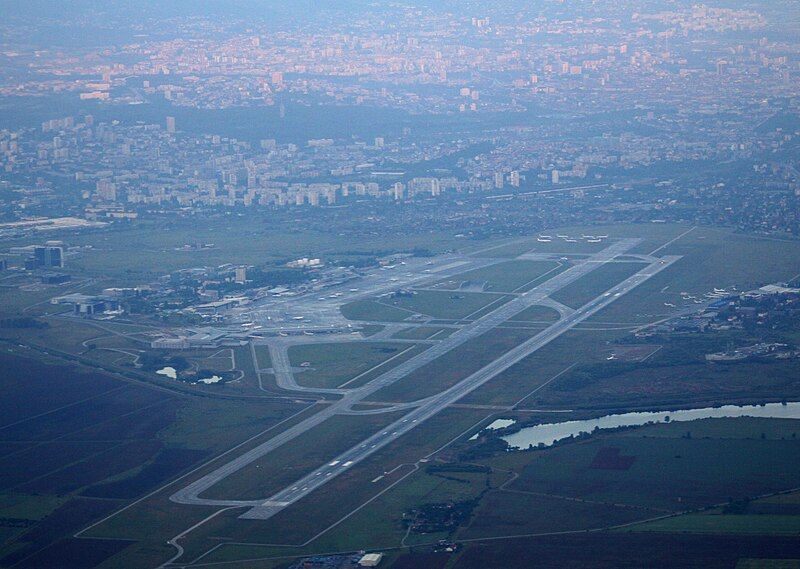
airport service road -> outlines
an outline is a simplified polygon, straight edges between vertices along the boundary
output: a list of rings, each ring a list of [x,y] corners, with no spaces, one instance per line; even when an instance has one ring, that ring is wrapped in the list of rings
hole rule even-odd
[[[262,503],[259,507],[253,508],[240,517],[246,519],[268,519],[287,506],[301,499],[353,465],[363,460],[452,404],[549,343],[579,323],[587,319],[637,286],[674,263],[679,257],[666,257],[650,265],[578,309],[574,313],[511,350],[449,389],[429,399],[423,404],[383,430],[342,454],[338,457]]]
[[[338,401],[188,485],[171,496],[172,501],[185,504],[227,506],[256,506],[255,510],[247,513],[250,517],[267,517],[310,492],[318,486],[303,486],[282,491],[272,500],[218,500],[201,498],[201,494],[226,477],[238,471],[279,447],[341,412],[347,412],[355,404],[377,391],[398,381],[409,374],[472,339],[476,338],[501,324],[519,312],[546,299],[549,295],[582,277],[603,264],[610,262],[640,242],[640,239],[623,239],[530,290],[462,328],[425,351],[380,375],[368,384],[348,392]],[[551,326],[524,344],[529,350],[537,338],[546,338],[545,342],[533,348],[537,349],[567,330],[649,277],[651,273],[671,264],[672,260],[665,258],[622,283],[607,293]],[[427,401],[419,407],[431,414],[410,419],[412,425],[426,419],[448,404],[446,399],[433,398],[434,402],[429,405]],[[473,390],[458,392],[474,375],[444,393],[460,393],[456,399]],[[520,350],[512,350],[497,361],[507,362],[511,354],[518,354]],[[328,471],[321,475],[311,474],[316,478],[329,478]],[[599,308],[589,313],[595,302]],[[627,283],[629,288],[618,288]],[[371,442],[362,453],[370,449]],[[340,464],[352,462],[348,459]]]

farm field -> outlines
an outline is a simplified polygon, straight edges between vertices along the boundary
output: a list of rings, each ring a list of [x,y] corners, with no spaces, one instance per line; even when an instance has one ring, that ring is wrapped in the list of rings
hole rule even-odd
[[[241,405],[234,420],[231,406],[210,400],[195,399],[142,386],[68,364],[41,363],[4,350],[0,355],[0,368],[4,369],[0,383],[0,479],[0,566],[34,567],[72,551],[74,560],[91,550],[97,563],[123,549],[129,544],[98,542],[93,550],[87,542],[63,541],[89,523],[121,507],[199,463],[257,427],[280,419],[290,407],[266,403]],[[197,420],[201,415],[209,422],[206,429]],[[26,405],[18,405],[22,397]]]

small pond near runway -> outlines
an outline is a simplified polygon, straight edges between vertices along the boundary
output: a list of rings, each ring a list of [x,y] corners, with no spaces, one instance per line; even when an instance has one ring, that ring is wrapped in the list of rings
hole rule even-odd
[[[800,419],[800,401],[789,403],[774,403],[757,406],[736,406],[732,405],[717,407],[670,411],[642,412],[608,415],[594,419],[544,424],[528,427],[502,438],[508,443],[511,449],[526,449],[530,447],[549,446],[558,441],[585,433],[590,433],[597,429],[611,429],[623,427],[644,425],[650,423],[683,422],[709,418],[753,417],[787,419]]]
[[[162,375],[168,377],[172,379],[177,379],[177,372],[175,368],[169,366],[158,370],[155,374]]]

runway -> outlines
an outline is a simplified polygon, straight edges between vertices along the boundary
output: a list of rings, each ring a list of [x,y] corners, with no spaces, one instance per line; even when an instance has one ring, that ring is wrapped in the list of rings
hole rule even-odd
[[[496,327],[526,308],[538,304],[552,304],[548,296],[624,253],[640,242],[635,239],[621,240],[527,292],[522,294],[436,343],[430,348],[382,374],[364,386],[351,390],[345,390],[341,399],[317,413],[181,489],[170,497],[172,501],[184,504],[215,506],[253,506],[240,517],[250,519],[266,519],[306,496],[333,478],[382,448],[550,342],[675,262],[679,257],[665,257],[656,261],[575,311],[561,310],[562,319],[450,388],[432,397],[413,403],[416,407],[399,420],[272,496],[261,500],[223,500],[202,498],[201,494],[223,479],[247,466],[277,448],[336,415],[349,413],[352,406],[379,390],[400,380],[409,374],[468,341]]]

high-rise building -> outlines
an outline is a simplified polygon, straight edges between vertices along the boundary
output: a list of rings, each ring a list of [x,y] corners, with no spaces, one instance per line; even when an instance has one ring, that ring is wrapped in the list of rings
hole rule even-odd
[[[116,191],[116,185],[112,182],[108,180],[103,179],[96,182],[96,187],[97,197],[102,200],[107,201],[116,201],[117,196]]]
[[[167,116],[166,119],[166,129],[168,133],[175,133],[176,131],[176,124],[175,117],[171,116]]]
[[[510,174],[510,182],[511,186],[515,187],[519,187],[520,185],[520,173],[517,171],[512,171]]]
[[[34,247],[34,263],[36,267],[52,267],[63,268],[64,264],[63,247],[59,246],[46,246],[38,246]]]
[[[559,183],[560,175],[558,170],[553,170],[551,175],[551,179],[553,184],[557,184]]]
[[[235,270],[235,283],[240,284],[244,284],[247,279],[247,267],[237,267]]]
[[[494,185],[496,189],[502,189],[504,186],[504,174],[501,172],[496,172],[494,175]]]

